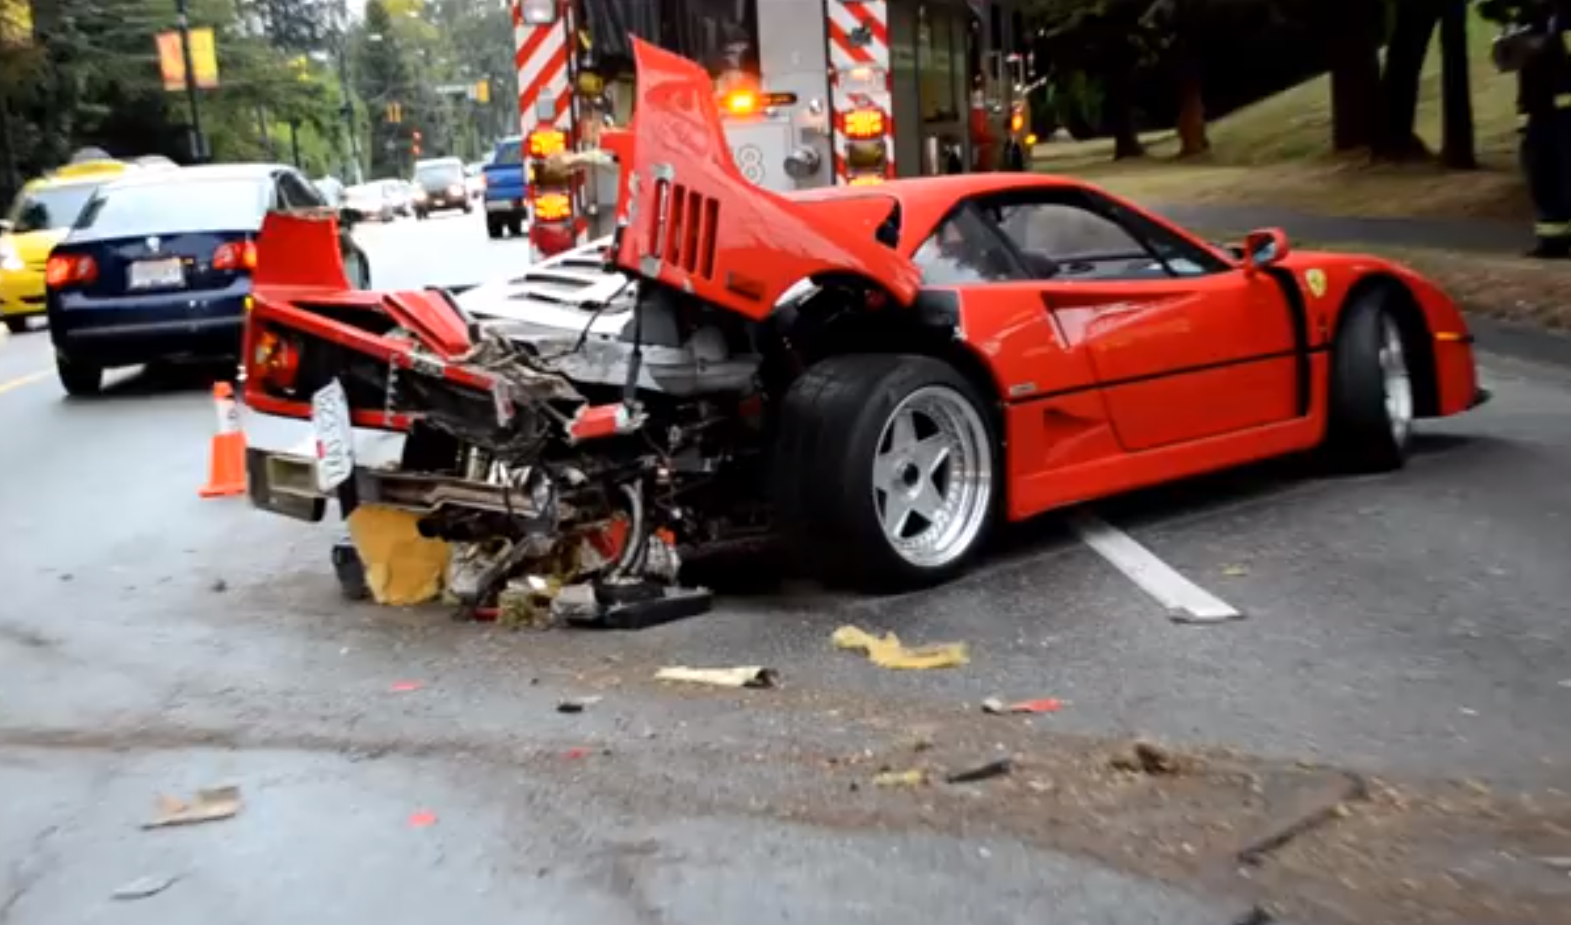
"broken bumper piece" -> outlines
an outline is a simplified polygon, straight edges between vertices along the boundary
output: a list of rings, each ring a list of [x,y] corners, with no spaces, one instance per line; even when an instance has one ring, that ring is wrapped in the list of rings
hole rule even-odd
[[[576,627],[592,629],[633,630],[648,628],[707,613],[713,607],[712,593],[706,589],[677,587],[649,580],[616,580],[612,579],[583,583],[563,588],[552,603],[552,615],[555,621]]]

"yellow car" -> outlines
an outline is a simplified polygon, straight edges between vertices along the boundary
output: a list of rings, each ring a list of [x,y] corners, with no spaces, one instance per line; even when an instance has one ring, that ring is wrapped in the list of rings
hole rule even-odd
[[[134,167],[124,161],[99,160],[71,164],[26,184],[19,193],[5,219],[0,221],[0,319],[11,332],[20,333],[26,329],[31,317],[44,315],[45,309],[45,267],[51,251],[66,235],[95,189],[104,182]]]

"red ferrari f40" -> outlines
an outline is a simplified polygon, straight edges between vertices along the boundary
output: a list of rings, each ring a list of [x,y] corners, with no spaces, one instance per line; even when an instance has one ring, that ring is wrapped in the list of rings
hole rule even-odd
[[[317,520],[328,498],[416,510],[424,533],[489,551],[462,594],[479,603],[529,563],[617,526],[591,571],[601,585],[674,575],[675,552],[747,537],[774,536],[822,577],[877,590],[939,583],[967,567],[1002,522],[1228,467],[1318,448],[1340,465],[1374,472],[1402,467],[1418,420],[1460,414],[1482,402],[1469,330],[1456,305],[1428,279],[1375,256],[1296,251],[1280,230],[1255,231],[1238,247],[1221,247],[1075,178],[1015,172],[933,177],[778,195],[755,187],[733,165],[705,71],[688,61],[640,42],[634,122],[606,144],[622,164],[621,224],[615,236],[534,266],[516,279],[467,291],[354,292],[345,285],[330,224],[274,216],[263,231],[255,303],[247,329],[245,397],[253,502],[266,509]]]

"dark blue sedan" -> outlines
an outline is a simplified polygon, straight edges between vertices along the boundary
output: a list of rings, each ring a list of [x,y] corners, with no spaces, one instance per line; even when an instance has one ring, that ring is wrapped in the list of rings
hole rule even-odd
[[[237,358],[257,255],[256,239],[267,211],[319,211],[328,205],[307,178],[289,166],[259,164],[206,166],[127,176],[104,185],[90,199],[67,238],[51,253],[47,270],[47,310],[60,379],[69,395],[89,395],[101,390],[104,369],[178,359],[215,360]],[[362,288],[370,283],[364,254],[345,231],[341,240],[351,280]]]

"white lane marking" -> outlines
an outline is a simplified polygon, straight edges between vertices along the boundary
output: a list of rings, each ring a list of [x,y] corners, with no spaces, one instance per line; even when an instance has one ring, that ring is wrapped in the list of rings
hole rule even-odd
[[[1149,595],[1165,607],[1174,621],[1184,623],[1215,623],[1243,619],[1242,613],[1189,580],[1125,533],[1089,513],[1077,512],[1069,516],[1069,523],[1084,542]]]

